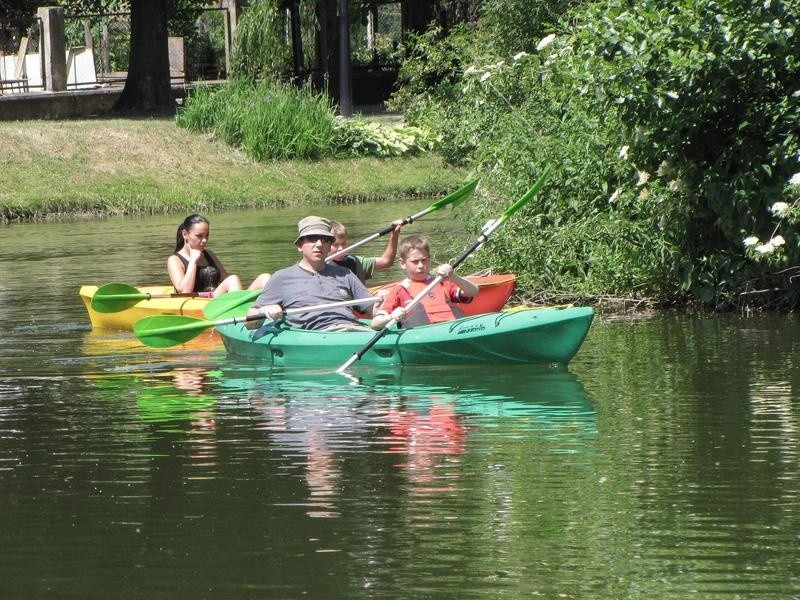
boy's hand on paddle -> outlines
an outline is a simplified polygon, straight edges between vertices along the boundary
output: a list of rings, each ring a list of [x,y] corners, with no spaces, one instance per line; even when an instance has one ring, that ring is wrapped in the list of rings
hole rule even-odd
[[[397,322],[402,322],[406,318],[407,314],[407,310],[403,307],[396,307],[392,312],[390,316],[393,320]]]
[[[436,270],[436,274],[444,280],[449,279],[453,272],[453,267],[449,263],[445,263],[438,266]]]

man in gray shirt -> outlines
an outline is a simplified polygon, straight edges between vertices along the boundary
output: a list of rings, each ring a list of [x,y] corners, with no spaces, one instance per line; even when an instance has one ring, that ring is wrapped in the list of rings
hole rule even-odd
[[[285,315],[285,310],[362,298],[371,298],[369,290],[349,269],[325,262],[334,240],[329,220],[318,216],[309,216],[300,220],[295,245],[302,256],[301,260],[293,266],[276,271],[268,281],[262,292],[248,312],[248,317],[260,314],[272,320],[285,319],[289,325],[299,328],[332,331],[371,331],[370,327],[359,322],[349,307],[330,308],[325,310]],[[355,306],[359,311],[371,315],[373,302]],[[246,327],[253,329],[260,327],[263,321],[246,321]]]

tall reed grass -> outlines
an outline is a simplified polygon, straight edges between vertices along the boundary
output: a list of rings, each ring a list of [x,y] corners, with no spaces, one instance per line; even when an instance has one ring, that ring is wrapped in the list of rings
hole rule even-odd
[[[199,86],[176,116],[177,124],[191,131],[211,133],[228,144],[239,147],[250,157],[258,161],[277,159],[313,159],[332,155],[334,146],[335,110],[328,96],[268,80],[255,84],[240,79],[219,87]]]

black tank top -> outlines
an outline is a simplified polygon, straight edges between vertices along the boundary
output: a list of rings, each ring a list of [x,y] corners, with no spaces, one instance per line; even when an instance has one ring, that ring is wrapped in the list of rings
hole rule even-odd
[[[203,266],[198,265],[196,271],[195,285],[193,291],[198,293],[201,292],[211,292],[219,285],[221,276],[221,269],[219,268],[217,258],[209,251],[204,249],[203,254],[207,264]],[[189,260],[179,253],[175,253],[179,258],[183,264],[185,269],[188,268]]]

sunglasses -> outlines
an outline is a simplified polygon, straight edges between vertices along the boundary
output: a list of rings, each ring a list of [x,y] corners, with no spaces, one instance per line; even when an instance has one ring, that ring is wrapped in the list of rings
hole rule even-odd
[[[316,243],[321,241],[323,243],[327,243],[329,244],[334,242],[334,238],[328,236],[320,235],[309,235],[302,238],[303,243]]]

